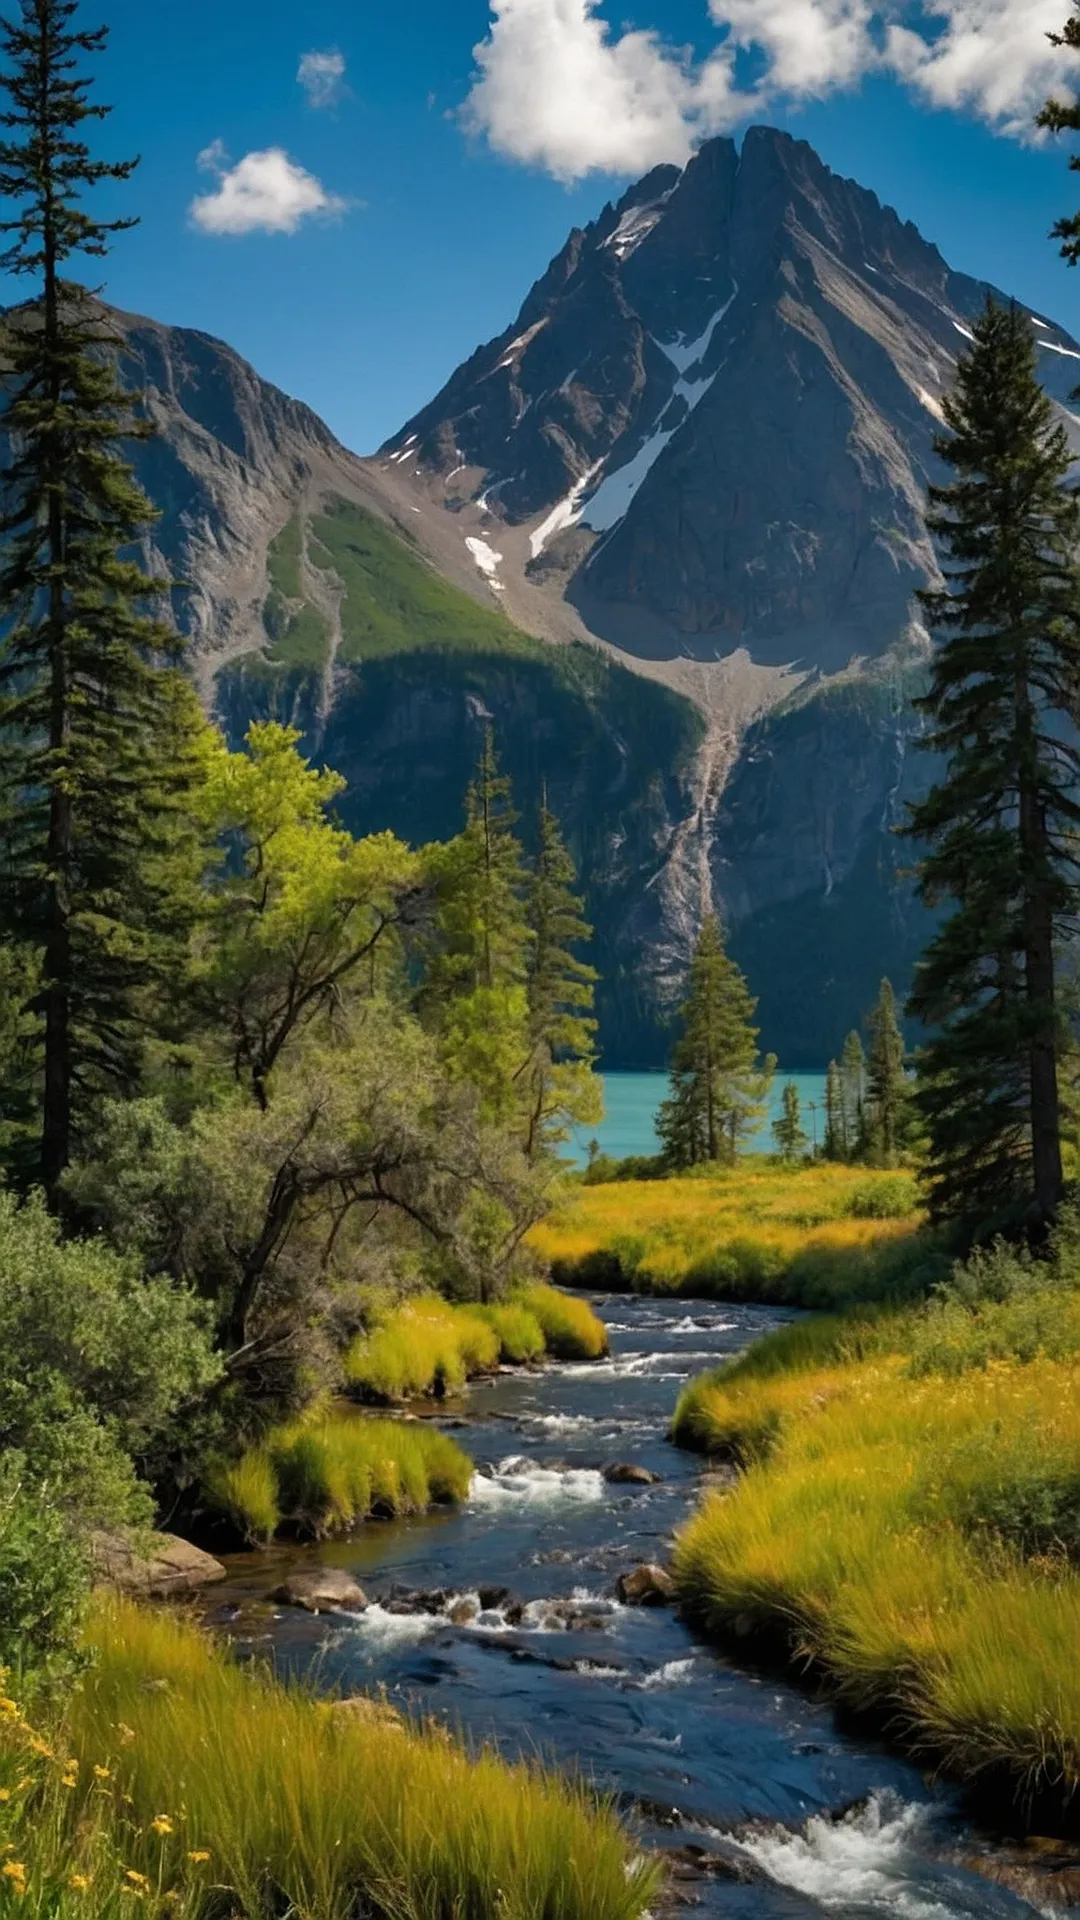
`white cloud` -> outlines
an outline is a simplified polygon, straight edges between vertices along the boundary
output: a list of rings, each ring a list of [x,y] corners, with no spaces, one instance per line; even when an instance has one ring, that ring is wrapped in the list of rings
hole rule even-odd
[[[336,50],[306,52],[301,58],[297,74],[298,84],[305,90],[310,107],[324,109],[334,106],[341,96],[346,68],[344,56]]]
[[[704,136],[734,127],[772,104],[794,103],[855,86],[869,72],[890,72],[930,105],[967,110],[1003,133],[1030,139],[1034,114],[1050,92],[1073,91],[1078,74],[1077,56],[1051,46],[1046,35],[1062,26],[1065,0],[707,0],[709,15],[720,36],[715,49],[697,61],[650,30],[614,31],[598,13],[601,0],[491,0],[489,35],[475,50],[477,71],[462,118],[500,153],[570,181],[592,171],[639,173],[662,160],[682,161]],[[738,54],[754,55],[753,84],[736,83]]]
[[[231,166],[222,142],[216,141],[198,156],[199,167],[217,173],[218,183],[213,192],[196,197],[190,205],[192,223],[208,234],[235,236],[255,232],[292,234],[303,220],[313,216],[332,217],[345,211],[347,202],[328,192],[317,178],[302,168],[281,148],[253,151]]]
[[[615,37],[596,15],[597,0],[493,0],[493,19],[488,38],[474,50],[479,71],[465,107],[465,124],[486,136],[495,150],[569,180],[593,170],[638,173],[661,161],[685,161],[697,137],[736,122],[740,112],[726,113],[731,89],[730,55],[723,49],[695,68],[680,52],[665,47],[654,32],[628,31]]]

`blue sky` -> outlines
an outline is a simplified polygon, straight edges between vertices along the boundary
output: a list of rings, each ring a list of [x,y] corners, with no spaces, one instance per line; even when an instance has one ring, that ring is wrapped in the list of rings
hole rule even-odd
[[[226,337],[266,376],[314,406],[347,444],[366,452],[397,428],[476,344],[508,324],[523,294],[574,224],[586,221],[632,176],[660,157],[680,158],[703,133],[766,119],[808,138],[832,167],[856,177],[920,226],[955,267],[991,279],[1074,331],[1080,331],[1080,278],[1057,261],[1046,230],[1080,195],[1061,146],[1039,150],[1001,127],[1024,128],[1055,69],[1043,29],[1069,10],[1055,0],[936,0],[932,18],[913,0],[710,0],[668,0],[499,0],[494,21],[485,0],[408,0],[392,8],[343,0],[199,0],[147,8],[144,0],[85,0],[86,24],[107,18],[113,38],[100,67],[101,95],[117,108],[101,140],[114,152],[141,151],[144,163],[122,199],[143,224],[119,240],[105,270],[107,295],[121,305]],[[295,231],[219,231],[259,218],[245,179]],[[277,169],[229,177],[239,162],[280,149]],[[315,103],[296,75],[308,53],[336,56],[314,70]],[[479,89],[472,50],[490,31]],[[201,228],[189,214],[197,195],[207,201]],[[971,7],[984,16],[982,35],[971,35]],[[460,111],[471,99],[471,131]]]

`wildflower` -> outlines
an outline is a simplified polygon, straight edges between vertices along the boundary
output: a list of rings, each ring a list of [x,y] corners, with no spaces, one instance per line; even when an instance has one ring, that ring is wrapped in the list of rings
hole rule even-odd
[[[159,1814],[150,1823],[150,1831],[159,1836],[170,1834],[174,1831],[172,1820],[166,1814]]]
[[[0,1872],[3,1877],[12,1882],[16,1892],[25,1891],[26,1868],[23,1863],[13,1860],[7,1860]]]
[[[56,1757],[53,1749],[39,1735],[32,1735],[28,1743],[32,1751],[39,1756],[50,1760]]]
[[[7,1717],[14,1717],[18,1716],[20,1711],[17,1702],[6,1696],[0,1696],[0,1715]]]
[[[89,1877],[81,1873],[76,1872],[72,1872],[69,1877],[69,1885],[71,1889],[77,1892],[83,1892],[87,1890],[90,1884]]]
[[[77,1767],[69,1763],[65,1768],[61,1777],[61,1785],[68,1789],[76,1789],[78,1782],[78,1776]]]
[[[187,1857],[189,1861],[195,1864],[201,1864],[210,1860],[210,1851],[203,1849],[189,1850]]]
[[[149,1888],[151,1883],[147,1876],[135,1869],[127,1869],[125,1875],[126,1880],[136,1887]]]
[[[107,1767],[95,1763],[93,1769],[93,1773],[95,1778],[102,1781],[107,1780],[111,1777],[111,1770]]]
[[[0,1788],[0,1803],[5,1803],[9,1801],[11,1797],[10,1789],[6,1788]]]

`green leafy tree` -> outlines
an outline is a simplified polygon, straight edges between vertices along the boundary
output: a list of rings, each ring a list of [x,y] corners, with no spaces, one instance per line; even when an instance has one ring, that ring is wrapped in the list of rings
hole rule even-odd
[[[840,1068],[835,1060],[830,1060],[827,1071],[825,1101],[825,1114],[826,1118],[824,1148],[824,1158],[833,1161],[844,1161],[847,1157],[846,1120]]]
[[[772,1131],[777,1150],[785,1162],[790,1163],[799,1158],[805,1151],[809,1143],[807,1135],[802,1127],[800,1098],[796,1082],[788,1080],[782,1088],[780,1116],[773,1122]]]
[[[921,1059],[918,1101],[929,1137],[928,1176],[932,1211],[979,1223],[1021,1218],[1035,1231],[1055,1219],[1062,1193],[1060,1071],[1069,1042],[1056,991],[1055,944],[1069,932],[1080,898],[1077,881],[1080,757],[1071,735],[1080,671],[1080,580],[1076,561],[1080,508],[1068,481],[1071,457],[1064,429],[1039,384],[1028,315],[989,302],[944,407],[947,431],[935,445],[955,476],[950,485],[932,489],[929,523],[946,555],[946,589],[924,596],[929,618],[941,637],[929,690],[919,703],[929,720],[928,745],[946,759],[945,775],[911,812],[909,830],[927,849],[920,876],[924,900],[951,908],[917,970],[910,1009],[932,1032]]]
[[[867,1078],[866,1061],[862,1040],[857,1031],[853,1030],[847,1036],[842,1051],[839,1072],[841,1108],[841,1132],[844,1160],[849,1161],[857,1159],[865,1148],[865,1109]]]
[[[539,817],[539,845],[528,898],[528,917],[532,938],[527,977],[529,1055],[523,1078],[525,1103],[525,1148],[530,1160],[567,1137],[571,1125],[596,1123],[603,1117],[600,1081],[594,1072],[596,1023],[593,1012],[596,971],[572,951],[590,940],[593,932],[583,916],[583,902],[576,892],[576,869],[545,795]]]
[[[893,989],[888,979],[883,979],[877,1001],[867,1020],[869,1043],[867,1062],[867,1139],[870,1152],[878,1163],[887,1167],[895,1166],[906,1135],[910,1093],[905,1068],[906,1050]]]
[[[759,1065],[756,1028],[752,1024],[756,1004],[739,969],[726,953],[719,917],[711,913],[704,922],[691,962],[687,995],[680,1010],[682,1033],[673,1050],[669,1097],[662,1105],[656,1125],[668,1163],[680,1169],[707,1161],[734,1161],[740,1141],[757,1130],[764,1115],[775,1059],[770,1055]]]
[[[348,994],[370,994],[385,988],[401,952],[393,944],[414,922],[425,898],[422,859],[388,832],[357,840],[334,822],[330,809],[345,783],[336,772],[314,769],[298,752],[299,733],[275,723],[259,723],[250,728],[243,751],[230,753],[218,736],[208,752],[201,797],[207,828],[224,837],[233,854],[213,890],[201,990],[212,1030],[226,1045],[232,1074],[266,1110],[270,1077],[292,1043],[342,1007]]]
[[[162,989],[176,965],[185,930],[176,923],[186,892],[172,888],[166,858],[194,778],[179,722],[185,704],[166,663],[178,645],[173,630],[151,614],[167,583],[148,577],[132,554],[155,518],[124,457],[124,445],[150,431],[117,381],[112,339],[97,303],[63,272],[72,256],[100,257],[126,221],[95,221],[82,204],[89,189],[129,178],[133,164],[95,161],[81,134],[108,111],[92,103],[79,60],[102,50],[106,31],[78,31],[73,0],[22,0],[16,18],[0,24],[1,84],[8,98],[0,144],[0,193],[7,202],[5,271],[37,282],[40,297],[6,315],[4,348],[10,396],[5,422],[12,450],[3,485],[0,614],[10,626],[0,661],[0,794],[2,798],[2,930],[32,950],[38,978],[34,1006],[40,1018],[40,1128],[34,1171],[52,1194],[102,1086],[134,1087],[154,982]]]

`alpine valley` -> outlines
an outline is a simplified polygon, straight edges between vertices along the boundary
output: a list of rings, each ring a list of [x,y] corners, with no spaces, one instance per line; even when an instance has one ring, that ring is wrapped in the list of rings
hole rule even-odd
[[[454,831],[482,725],[490,715],[527,831],[544,782],[578,861],[594,923],[605,1065],[660,1065],[667,1045],[661,1017],[707,903],[722,905],[736,957],[759,995],[762,1041],[790,1067],[821,1064],[887,971],[901,990],[925,932],[892,830],[930,772],[912,705],[930,645],[913,596],[938,573],[922,512],[941,400],[988,288],[950,270],[937,250],[868,191],[831,173],[806,144],[760,126],[704,146],[685,169],[656,168],[584,230],[575,229],[503,333],[480,348],[372,459],[348,453],[314,414],[261,380],[230,348],[201,334],[122,314],[124,369],[161,431],[134,455],[141,479],[162,513],[155,535],[204,689],[236,738],[256,715],[294,719],[309,750],[348,778],[341,811],[354,832],[390,827],[417,843]],[[1031,315],[1043,377],[1080,449],[1080,419],[1068,411],[1080,346],[1044,316]]]

